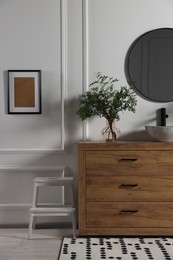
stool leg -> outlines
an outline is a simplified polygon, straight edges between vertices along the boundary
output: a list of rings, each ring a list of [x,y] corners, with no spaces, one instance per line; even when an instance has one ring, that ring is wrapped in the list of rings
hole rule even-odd
[[[74,182],[72,180],[72,182],[71,186],[72,184],[71,189],[72,201],[71,204],[72,202],[72,207],[75,207],[75,203],[74,190]]]
[[[31,239],[32,233],[33,219],[33,215],[34,214],[30,213],[29,224],[29,230],[28,239]]]
[[[36,207],[37,205],[38,189],[38,185],[37,187],[36,183],[34,183],[33,194],[32,207]]]
[[[76,237],[76,227],[75,216],[75,212],[72,212],[72,222],[73,236],[74,240]]]
[[[36,183],[34,183],[33,196],[32,206],[33,208],[37,207],[38,192],[38,187]],[[33,224],[32,225],[35,230],[36,221],[36,218],[33,219]]]

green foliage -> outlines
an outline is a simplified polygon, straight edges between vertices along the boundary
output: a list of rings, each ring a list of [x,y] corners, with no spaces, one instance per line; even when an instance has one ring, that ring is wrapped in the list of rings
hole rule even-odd
[[[80,96],[79,100],[80,102],[80,106],[77,113],[82,121],[93,116],[97,115],[105,118],[110,122],[114,120],[114,119],[118,120],[120,119],[119,112],[127,110],[130,111],[135,112],[135,108],[137,104],[136,95],[131,87],[128,88],[124,86],[120,87],[119,90],[115,88],[114,84],[118,82],[118,80],[111,77],[105,76],[98,72],[97,75],[97,80],[90,84],[90,89]]]

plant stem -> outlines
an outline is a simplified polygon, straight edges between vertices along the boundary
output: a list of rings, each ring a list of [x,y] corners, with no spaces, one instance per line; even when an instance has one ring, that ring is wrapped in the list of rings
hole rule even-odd
[[[113,120],[108,120],[108,122],[112,136],[112,141],[115,142],[116,141],[116,137],[117,137],[115,132],[114,132],[112,128],[113,122]]]

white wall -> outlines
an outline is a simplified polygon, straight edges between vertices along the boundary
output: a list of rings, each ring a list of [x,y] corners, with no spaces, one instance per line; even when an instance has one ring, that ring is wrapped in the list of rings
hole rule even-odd
[[[0,50],[1,62],[1,72],[0,77],[1,87],[1,96],[5,96],[7,87],[6,76],[6,70],[11,69],[42,69],[42,106],[43,110],[41,115],[11,115],[7,114],[7,100],[3,98],[3,104],[1,101],[1,108],[0,113],[3,124],[0,125],[0,149],[52,149],[60,146],[61,142],[61,136],[57,133],[61,131],[61,113],[56,113],[56,111],[61,110],[61,83],[60,64],[61,60],[60,35],[60,1],[55,0],[51,0],[51,6],[48,0],[26,1],[21,0],[9,1],[0,2],[1,46]]]
[[[173,27],[173,4],[171,0],[130,0],[61,0],[0,0],[0,94],[1,98],[0,111],[0,225],[5,224],[26,223],[28,219],[28,210],[32,197],[32,179],[36,176],[56,175],[54,168],[65,164],[68,174],[74,174],[77,193],[77,142],[82,139],[82,125],[76,114],[78,96],[94,79],[97,72],[101,71],[105,74],[118,78],[121,85],[127,85],[124,70],[124,63],[127,51],[133,41],[140,35],[149,30],[162,27]],[[7,115],[7,82],[6,73],[7,69],[42,69],[42,115]],[[158,103],[145,100],[138,96],[138,102],[136,114],[125,112],[116,124],[121,131],[121,140],[150,140],[143,127],[147,124],[155,124],[155,109],[165,106],[169,115],[168,124],[171,124],[173,112],[172,103]],[[91,140],[103,140],[100,131],[105,125],[105,119],[93,118],[87,122],[87,137]]]
[[[142,34],[148,31],[162,27],[173,27],[173,16],[172,18],[173,5],[172,1],[168,0],[164,1],[160,0],[146,1],[140,0],[142,1],[134,0],[130,1],[124,0],[89,0],[85,2],[88,3],[88,83],[93,82],[96,72],[100,71],[106,74],[119,79],[119,85],[127,85],[127,83],[124,70],[125,60],[128,49],[134,40]],[[166,107],[169,115],[168,124],[171,124],[173,113],[172,103],[159,103],[146,100],[138,96],[138,103],[136,113],[124,112],[121,116],[120,121],[117,122],[117,126],[121,131],[121,135],[120,140],[147,140],[149,138],[145,131],[145,125],[150,124],[155,124],[155,110],[162,107]],[[102,129],[105,122],[96,117],[88,126],[88,137],[97,140],[102,138],[98,131],[95,129]]]
[[[79,20],[81,17],[81,5],[78,0],[71,5],[73,9],[72,13],[65,1],[55,0],[7,0],[5,1],[0,1],[0,33],[1,37],[0,48],[0,94],[1,98],[0,109],[0,203],[0,226],[14,224],[19,224],[27,223],[29,218],[28,211],[32,200],[33,178],[37,176],[48,176],[61,175],[62,171],[58,169],[65,165],[65,174],[70,175],[74,175],[76,182],[77,160],[77,151],[76,147],[77,135],[81,137],[81,132],[80,128],[75,127],[75,121],[70,119],[74,117],[75,111],[69,107],[71,101],[68,96],[76,96],[81,84],[80,80],[82,76],[78,68],[81,70],[81,53],[80,49],[81,43],[81,30]],[[41,85],[42,93],[42,114],[17,115],[7,113],[7,90],[8,86],[7,77],[7,69],[16,70],[30,70],[40,69],[42,73]],[[72,63],[76,71],[77,83],[74,74],[72,79],[68,80],[67,69],[71,70],[68,65],[68,48],[73,53],[76,46],[72,38],[70,46],[67,40],[71,33],[68,28],[72,23],[72,27],[77,26],[76,37],[78,37],[78,49],[80,52],[79,59]],[[79,10],[79,19],[74,23],[73,17],[77,18]],[[55,193],[52,193],[52,199],[55,200]],[[42,199],[46,196],[42,192]],[[73,20],[68,25],[69,19]],[[70,13],[70,18],[66,18]]]

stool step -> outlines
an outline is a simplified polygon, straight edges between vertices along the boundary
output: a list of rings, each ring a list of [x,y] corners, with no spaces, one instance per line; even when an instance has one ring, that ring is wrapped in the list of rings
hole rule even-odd
[[[73,179],[73,177],[38,177],[34,179],[34,182],[50,182],[59,181],[63,181],[68,182],[69,181],[70,183]]]
[[[33,182],[38,185],[39,185],[43,184],[44,186],[47,185],[63,186],[67,184],[69,184],[73,182],[73,177],[38,177],[34,179]]]
[[[61,207],[59,208],[40,208],[36,207],[38,208],[30,208],[30,213],[71,213],[75,211],[75,208],[70,208],[72,207],[66,208]]]

